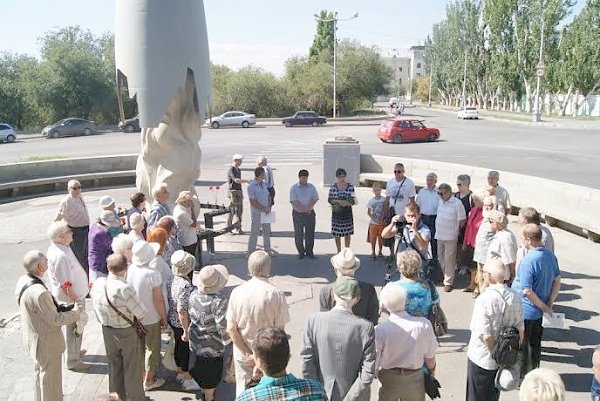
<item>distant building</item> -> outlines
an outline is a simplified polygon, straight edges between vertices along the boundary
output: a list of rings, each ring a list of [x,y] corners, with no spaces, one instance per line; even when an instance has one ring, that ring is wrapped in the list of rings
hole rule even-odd
[[[400,57],[396,55],[392,57],[384,57],[383,59],[386,64],[391,67],[393,74],[387,86],[391,95],[395,96],[398,94],[393,92],[399,87],[404,87],[407,94],[405,99],[410,100],[409,83],[417,77],[426,75],[423,60],[423,55],[425,50],[425,46],[413,46],[408,49],[408,57]]]
[[[410,71],[410,80],[417,78],[415,77],[423,76],[425,69],[424,70],[423,55],[425,50],[425,46],[413,46],[409,49]]]

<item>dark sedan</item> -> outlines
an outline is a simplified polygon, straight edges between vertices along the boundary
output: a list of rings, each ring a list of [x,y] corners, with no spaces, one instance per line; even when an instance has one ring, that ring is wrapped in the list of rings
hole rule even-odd
[[[77,118],[68,118],[59,121],[54,124],[46,126],[42,131],[42,136],[53,139],[66,136],[90,135],[96,133],[97,129],[95,124],[93,121]]]
[[[287,117],[282,119],[282,124],[287,127],[298,126],[312,126],[316,127],[320,125],[324,124],[328,121],[325,117],[319,116],[313,111],[297,111],[293,117]]]
[[[130,133],[133,132],[137,131],[141,131],[141,129],[139,123],[139,116],[137,115],[134,117],[130,118],[123,121],[119,122],[119,129],[122,131]]]

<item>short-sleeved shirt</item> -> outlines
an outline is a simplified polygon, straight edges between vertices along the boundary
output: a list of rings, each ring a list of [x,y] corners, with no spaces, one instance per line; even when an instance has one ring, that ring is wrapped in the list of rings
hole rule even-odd
[[[489,245],[486,258],[486,263],[492,260],[497,259],[501,260],[506,267],[510,264],[515,262],[516,260],[518,245],[515,235],[507,229],[504,229],[495,233]],[[510,272],[508,267],[505,272],[505,280],[510,279]]]
[[[378,199],[374,197],[369,200],[366,207],[370,210],[371,214],[371,221],[370,219],[371,224],[383,224],[385,213],[384,209],[385,197],[382,196]]]
[[[312,201],[319,199],[317,191],[314,185],[310,183],[306,183],[305,185],[300,185],[300,183],[295,183],[290,190],[290,202],[293,208],[293,202],[297,202],[304,206],[308,206]]]
[[[269,401],[327,401],[326,393],[321,383],[315,380],[309,379],[300,379],[291,374],[286,375],[278,378],[267,376],[263,376],[258,384],[254,387],[244,390],[236,399],[236,401],[256,401],[260,400]]]
[[[228,171],[228,177],[229,189],[232,190],[241,190],[242,188],[241,184],[240,183],[236,183],[235,184],[234,179],[240,179],[241,177],[241,170],[235,166],[231,166]]]
[[[147,228],[150,229],[154,228],[158,222],[159,219],[163,217],[171,214],[169,206],[165,203],[161,203],[156,200],[154,200],[152,204],[148,215],[147,224]]]
[[[227,300],[219,294],[207,294],[199,290],[197,290],[191,293],[189,304],[190,325],[189,330],[190,348],[197,356],[212,358],[223,356],[225,348],[231,341],[226,330],[226,322]]]
[[[183,311],[188,312],[189,310],[189,301],[191,293],[194,289],[194,285],[186,278],[176,275],[172,275],[167,283],[168,309],[168,317],[170,325],[181,328],[181,323],[177,312]]]
[[[470,326],[471,334],[467,355],[470,360],[481,368],[488,370],[496,370],[498,366],[492,357],[491,353],[483,341],[483,335],[489,335],[497,341],[501,326],[510,327],[512,326],[524,331],[523,313],[521,300],[518,294],[503,284],[493,284],[486,289],[476,300],[472,315]]]
[[[100,277],[95,281],[90,294],[93,302],[93,309],[98,321],[104,326],[108,326],[114,328],[126,328],[132,326],[116,312],[115,312],[106,299],[107,295],[113,306],[132,321],[136,318],[141,319],[145,313],[144,307],[134,289],[127,283],[125,279],[117,276],[109,272],[107,277]]]
[[[84,227],[89,225],[90,223],[89,215],[85,203],[81,197],[74,197],[68,194],[59,204],[58,211],[70,227]]]
[[[402,180],[398,181],[394,178],[389,180],[386,185],[386,197],[389,197],[389,207],[395,209],[395,214],[402,215],[410,197],[416,197],[416,191],[414,183],[410,178],[404,177]]]
[[[509,194],[507,190],[499,185],[496,185],[494,195],[497,199],[498,204],[497,209],[502,212],[505,213],[510,210],[512,206],[510,200]]]
[[[560,272],[557,259],[552,252],[542,247],[531,249],[520,264],[519,269],[513,282],[512,287],[519,295],[523,304],[524,319],[529,320],[536,320],[542,318],[543,312],[532,303],[528,298],[523,295],[523,290],[527,288],[531,289],[538,297],[542,302],[547,303],[550,295],[554,279],[560,276]]]
[[[161,274],[156,270],[147,266],[140,266],[133,264],[128,268],[127,275],[127,281],[135,290],[146,311],[146,313],[140,322],[145,325],[154,324],[159,322],[161,318],[153,302],[153,288],[161,287],[162,283]]]
[[[252,180],[248,185],[247,190],[248,194],[248,198],[257,201],[261,205],[266,208],[270,205],[269,200],[269,193],[265,183],[262,181]],[[251,205],[251,211],[255,213],[259,213],[262,211],[258,209]]]
[[[459,233],[459,221],[466,220],[466,215],[464,207],[461,201],[452,195],[448,201],[439,203],[436,220],[436,230],[435,239],[444,241],[457,240]]]
[[[87,295],[89,291],[88,282],[88,277],[84,269],[81,265],[70,247],[62,244],[52,243],[47,250],[48,270],[49,281],[51,285],[51,291],[56,300],[60,302],[69,302],[71,301],[61,288],[67,281],[73,285],[69,288],[69,292],[73,293],[79,300],[83,300]]]
[[[438,189],[435,185],[434,188],[430,190],[429,188],[425,187],[421,188],[418,193],[416,197],[416,202],[420,209],[420,213],[423,215],[430,215],[428,216],[436,215],[438,206],[441,201],[438,193]]]
[[[396,236],[396,245],[397,253],[405,252],[408,249],[412,249],[419,252],[423,263],[425,263],[432,258],[431,253],[431,230],[421,221],[418,222],[417,229],[422,237],[428,241],[427,249],[419,250],[415,237],[415,233],[409,224],[406,224],[402,232],[403,236],[401,237],[398,233]]]
[[[250,347],[257,333],[261,328],[271,326],[278,327],[283,329],[285,325],[290,319],[287,302],[283,292],[269,283],[263,278],[253,277],[248,281],[238,286],[231,293],[226,317],[228,322],[233,322],[236,324],[244,342]]]

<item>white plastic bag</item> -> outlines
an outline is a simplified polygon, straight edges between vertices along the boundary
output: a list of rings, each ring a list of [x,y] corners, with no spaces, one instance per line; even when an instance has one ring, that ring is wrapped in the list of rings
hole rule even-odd
[[[169,340],[166,347],[163,357],[163,364],[166,369],[173,371],[177,371],[178,369],[174,358],[175,342],[174,334],[173,330],[169,328]]]

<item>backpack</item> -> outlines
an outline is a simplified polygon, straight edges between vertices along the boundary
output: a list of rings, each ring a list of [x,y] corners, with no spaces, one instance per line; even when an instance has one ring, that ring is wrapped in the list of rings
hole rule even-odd
[[[502,322],[499,333],[492,351],[492,357],[500,367],[512,367],[517,361],[520,348],[520,338],[518,329],[513,326],[504,326],[504,314],[507,303],[503,296],[497,291],[501,296],[504,303],[504,307],[502,313]]]

